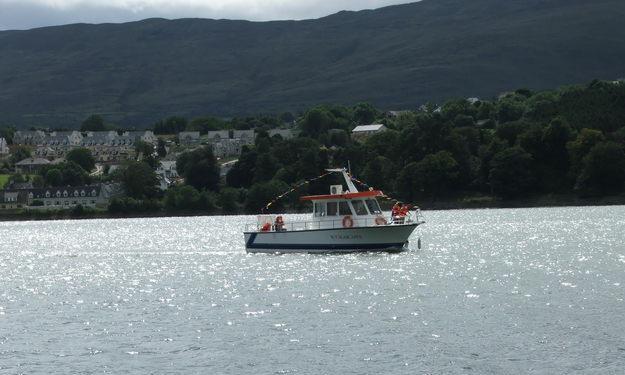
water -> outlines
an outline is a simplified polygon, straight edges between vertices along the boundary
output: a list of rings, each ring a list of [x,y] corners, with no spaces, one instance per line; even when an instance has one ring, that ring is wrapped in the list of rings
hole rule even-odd
[[[569,208],[427,212],[422,234],[424,248],[400,254],[321,255],[246,255],[240,230],[251,217],[178,218],[0,223],[0,373],[49,374],[129,373],[269,374],[622,374],[625,367],[625,207]]]

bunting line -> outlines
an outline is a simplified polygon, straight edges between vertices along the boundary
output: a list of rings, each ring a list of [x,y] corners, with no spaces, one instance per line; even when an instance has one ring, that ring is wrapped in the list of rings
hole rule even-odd
[[[288,195],[296,191],[302,187],[315,181],[325,177],[333,173],[334,172],[328,172],[326,173],[311,179],[302,182],[293,186],[287,191],[276,197],[265,206],[261,211],[261,214],[268,210],[274,204]],[[364,187],[368,190],[374,190],[374,188],[362,181],[358,179],[349,173],[348,174],[351,180],[359,184]],[[403,201],[390,197],[384,193],[380,198],[397,203],[405,204]],[[413,205],[415,207],[419,206]]]
[[[311,179],[307,180],[304,181],[296,185],[292,186],[290,190],[287,191],[276,197],[264,207],[261,211],[261,213],[263,213],[267,210],[274,204],[286,196],[294,192],[299,189],[303,186],[332,174],[332,172],[328,172],[326,173]]]

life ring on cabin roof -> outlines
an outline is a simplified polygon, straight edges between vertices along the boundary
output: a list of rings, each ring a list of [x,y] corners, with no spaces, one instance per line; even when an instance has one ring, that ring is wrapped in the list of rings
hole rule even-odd
[[[349,216],[345,216],[342,221],[342,224],[344,228],[349,228],[353,227],[354,222],[353,221],[352,217],[348,215]]]
[[[375,224],[378,225],[387,225],[387,221],[384,217],[380,216],[377,216],[375,220]]]

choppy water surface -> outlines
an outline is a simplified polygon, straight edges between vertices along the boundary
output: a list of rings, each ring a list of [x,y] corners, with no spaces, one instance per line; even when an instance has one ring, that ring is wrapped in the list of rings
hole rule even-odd
[[[253,217],[143,219],[0,223],[0,373],[68,373],[337,374],[571,374],[622,374],[625,367],[625,207],[569,208],[430,212],[421,233],[425,248],[395,255],[379,254],[332,256],[306,255],[247,255],[243,249],[242,225]]]

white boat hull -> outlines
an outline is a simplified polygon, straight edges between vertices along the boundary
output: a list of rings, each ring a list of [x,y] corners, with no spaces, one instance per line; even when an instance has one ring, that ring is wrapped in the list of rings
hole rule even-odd
[[[388,225],[382,226],[308,230],[276,232],[245,232],[246,252],[251,253],[338,253],[380,251],[391,251],[395,252],[405,250],[410,235],[420,223],[412,223],[403,225]]]

